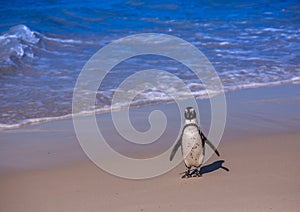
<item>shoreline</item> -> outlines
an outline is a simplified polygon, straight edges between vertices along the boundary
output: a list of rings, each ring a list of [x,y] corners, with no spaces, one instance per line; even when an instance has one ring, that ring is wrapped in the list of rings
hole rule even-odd
[[[12,130],[16,130],[25,128],[31,126],[43,124],[54,121],[58,121],[63,120],[72,119],[73,114],[66,114],[64,115],[51,117],[31,118],[24,120],[19,123],[11,124],[3,124],[5,123],[0,124],[0,132],[4,132]],[[238,92],[236,93],[242,92],[245,90],[258,89],[262,89],[266,88],[267,89],[277,87],[287,87],[300,84],[299,82],[300,78],[298,77],[294,77],[293,79],[285,81],[277,81],[270,84],[267,83],[266,85],[263,83],[256,83],[255,86],[251,85],[252,84],[238,86],[235,88],[228,89],[224,92],[225,96],[230,95],[233,93]],[[156,103],[152,103],[150,102],[144,105],[135,105],[134,104],[133,109],[137,109],[144,108],[153,107],[162,105],[175,104],[172,100],[167,100],[164,102]],[[97,109],[95,113],[98,115],[109,113],[110,113],[110,109],[106,109],[102,108],[103,109]],[[206,101],[210,99],[207,95],[205,98],[196,98],[196,102]],[[83,116],[88,115],[94,113],[94,111],[90,112],[83,112],[82,114],[78,114],[75,116]],[[115,109],[115,111],[123,110],[120,107],[119,109]]]
[[[72,124],[72,119],[59,120],[2,132],[0,144],[0,211],[97,211],[101,210],[112,211],[185,211],[197,210],[218,211],[239,211],[243,210],[258,211],[297,211],[300,207],[300,170],[297,162],[299,158],[300,138],[300,84],[254,89],[248,89],[230,93],[226,93],[228,113],[226,126],[223,138],[218,148],[221,157],[213,156],[207,161],[202,169],[203,178],[180,179],[180,173],[186,169],[182,163],[170,171],[158,177],[145,180],[128,180],[113,176],[100,169],[89,160],[82,150],[76,138]],[[122,153],[139,158],[141,156],[146,157],[159,154],[171,146],[176,138],[179,125],[175,116],[171,116],[170,126],[159,142],[144,147],[128,146],[121,142],[117,135],[112,135],[111,145]],[[144,121],[152,109],[161,109],[171,114],[176,112],[175,104],[168,104],[137,109],[133,109],[140,116],[134,116],[133,123],[140,130],[145,130],[149,127]],[[204,132],[208,132],[210,115],[206,112],[209,105],[209,100],[199,100],[201,122]],[[99,125],[107,134],[114,132],[109,121],[109,114],[98,114]]]

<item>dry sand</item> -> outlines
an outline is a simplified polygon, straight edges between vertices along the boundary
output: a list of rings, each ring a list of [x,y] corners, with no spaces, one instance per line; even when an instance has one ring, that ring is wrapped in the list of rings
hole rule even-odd
[[[228,121],[223,139],[218,148],[222,157],[212,156],[202,169],[203,177],[199,178],[181,179],[180,174],[185,168],[182,163],[170,172],[155,178],[144,180],[130,180],[118,178],[103,171],[86,158],[79,145],[74,134],[70,120],[55,121],[43,124],[1,132],[0,151],[0,212],[10,212],[61,211],[65,212],[90,211],[300,211],[300,168],[298,163],[300,146],[300,99],[300,85],[289,85],[269,88],[251,89],[227,94],[228,112]],[[204,116],[204,127],[208,122]],[[204,101],[201,108],[205,108],[206,103]],[[104,115],[99,116],[103,119],[108,118]],[[172,106],[165,106],[170,111]],[[149,152],[155,152],[153,147]],[[110,128],[108,124],[106,131]]]

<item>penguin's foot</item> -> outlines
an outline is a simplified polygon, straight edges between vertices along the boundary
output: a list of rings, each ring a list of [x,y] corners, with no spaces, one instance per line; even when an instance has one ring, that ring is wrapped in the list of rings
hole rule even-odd
[[[197,168],[196,176],[198,177],[202,177],[202,175],[200,171],[201,169],[199,168],[201,167]]]
[[[202,177],[202,174],[200,173],[196,173],[191,176],[193,177]]]
[[[193,177],[197,177],[198,175],[198,171],[199,170],[196,169],[192,170],[193,171],[189,174]]]
[[[186,170],[188,171],[185,171],[183,176],[180,178],[189,178],[193,175],[190,174],[190,170]]]
[[[194,169],[191,173],[190,175],[192,175],[192,177],[202,177],[202,173],[201,175],[200,170],[196,169]]]
[[[188,178],[193,177],[189,174],[185,174],[180,178]]]
[[[199,170],[195,175],[197,176],[195,177],[202,177],[202,175]]]

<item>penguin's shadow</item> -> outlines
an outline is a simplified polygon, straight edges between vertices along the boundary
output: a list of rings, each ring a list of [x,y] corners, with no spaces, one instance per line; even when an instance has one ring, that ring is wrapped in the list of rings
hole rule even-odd
[[[216,161],[210,164],[204,166],[200,168],[200,173],[201,175],[209,173],[215,171],[219,169],[222,169],[228,172],[229,172],[229,169],[228,168],[223,166],[223,163],[226,161],[222,160],[217,160],[219,161]]]

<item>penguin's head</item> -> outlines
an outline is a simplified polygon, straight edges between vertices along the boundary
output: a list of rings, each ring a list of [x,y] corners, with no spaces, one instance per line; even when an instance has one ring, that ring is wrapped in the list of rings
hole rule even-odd
[[[185,111],[184,115],[186,120],[193,121],[191,120],[196,120],[196,112],[194,108],[192,107],[187,107],[185,110]]]

